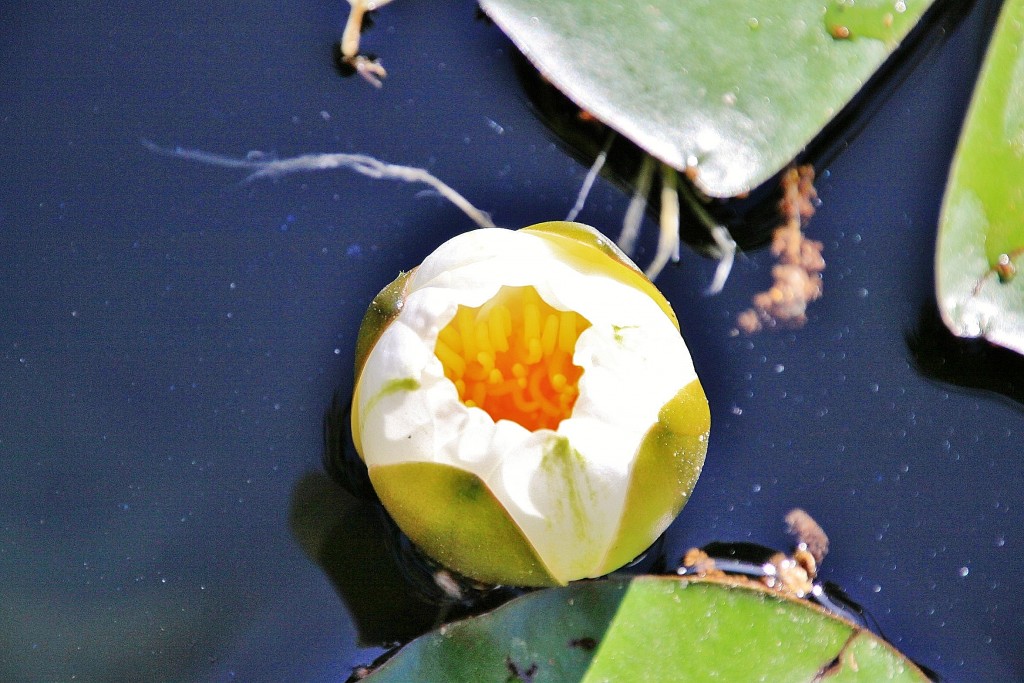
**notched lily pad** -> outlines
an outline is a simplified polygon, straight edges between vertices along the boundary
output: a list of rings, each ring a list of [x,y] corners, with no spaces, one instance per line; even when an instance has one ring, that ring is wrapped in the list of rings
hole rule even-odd
[[[674,576],[617,577],[535,592],[519,598],[481,616],[447,625],[385,656],[373,670],[358,668],[350,680],[397,681],[503,680],[508,682],[689,681],[938,681],[937,676],[900,655],[887,641],[869,631],[865,612],[834,585],[817,581],[817,571],[828,552],[829,540],[820,526],[804,510],[794,509],[785,518],[796,543],[792,555],[751,543],[713,543],[687,552]]]
[[[542,681],[715,680],[895,681],[928,682],[924,672],[872,633],[806,602],[785,597],[759,585],[731,577],[721,579],[645,576],[636,578],[593,581],[528,594],[482,616],[455,623],[413,641],[364,679],[377,683],[392,681]]]
[[[682,3],[675,0],[653,0],[642,5],[605,0],[481,0],[481,7],[504,30],[541,73],[581,107],[669,165],[686,172],[706,195],[721,198],[745,194],[781,171],[854,96],[893,51],[930,6],[933,0],[833,0],[829,4],[816,0],[709,0]]]
[[[979,337],[1024,354],[1024,278],[1016,272],[1024,267],[1024,53],[1019,49],[1024,42],[1024,0],[1006,1],[977,84],[952,169],[941,214],[936,267],[937,300],[944,322],[954,334],[963,337]]]

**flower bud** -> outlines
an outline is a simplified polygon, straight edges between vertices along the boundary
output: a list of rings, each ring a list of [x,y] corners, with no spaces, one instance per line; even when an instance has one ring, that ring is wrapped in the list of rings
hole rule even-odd
[[[695,485],[706,453],[710,419],[708,405],[671,307],[663,296],[613,244],[587,225],[552,221],[520,230],[484,229],[464,233],[443,244],[417,268],[401,275],[375,298],[359,331],[352,417],[352,435],[378,497],[402,530],[426,553],[449,568],[485,583],[532,586],[555,585],[612,572],[643,552],[675,518]]]

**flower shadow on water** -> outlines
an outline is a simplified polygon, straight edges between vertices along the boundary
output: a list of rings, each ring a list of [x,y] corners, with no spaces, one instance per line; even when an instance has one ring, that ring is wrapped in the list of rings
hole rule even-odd
[[[324,472],[310,472],[299,480],[292,493],[290,523],[294,537],[305,552],[327,575],[355,623],[360,646],[386,646],[409,640],[431,629],[443,616],[444,607],[418,594],[398,563],[394,547],[395,529],[374,494],[365,467],[355,453],[348,429],[349,407],[336,395],[324,418]]]
[[[309,472],[296,483],[291,498],[290,527],[297,542],[329,578],[356,626],[359,645],[388,647],[408,641],[447,622],[488,611],[532,589],[479,584],[442,567],[419,551],[391,520],[375,495],[365,468],[352,443],[348,427],[350,406],[337,395],[324,416],[324,472]],[[666,572],[663,534],[647,551],[617,573],[629,574]]]
[[[347,608],[357,628],[359,644],[363,646],[385,646],[410,639],[431,629],[439,619],[444,608],[418,596],[396,563],[387,538],[391,531],[378,506],[353,496],[323,473],[309,473],[299,480],[293,491],[290,514],[290,525],[296,540],[306,553],[327,575]]]
[[[388,646],[406,642],[449,621],[489,610],[525,591],[517,588],[476,584],[445,569],[419,552],[386,513],[373,490],[364,464],[356,453],[348,428],[350,406],[337,395],[324,415],[324,472],[311,472],[302,477],[293,488],[289,523],[296,541],[329,578],[354,621],[360,646]]]

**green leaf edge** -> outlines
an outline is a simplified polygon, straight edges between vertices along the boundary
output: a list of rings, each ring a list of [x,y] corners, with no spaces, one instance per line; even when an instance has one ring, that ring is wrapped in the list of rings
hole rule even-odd
[[[951,167],[940,216],[935,269],[936,300],[944,323],[955,335],[968,338],[981,337],[1024,355],[1024,276],[1002,283],[994,270],[999,255],[1017,253],[1014,263],[1019,271],[1024,269],[1024,126],[1024,0],[1006,0],[985,57]]]

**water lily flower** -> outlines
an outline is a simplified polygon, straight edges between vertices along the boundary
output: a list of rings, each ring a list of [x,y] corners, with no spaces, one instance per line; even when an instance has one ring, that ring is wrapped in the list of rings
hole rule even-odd
[[[580,223],[552,222],[517,230],[481,229],[462,234],[441,245],[417,268],[401,275],[375,298],[359,331],[352,417],[353,439],[380,500],[402,530],[427,554],[455,571],[487,583],[532,586],[561,584],[614,571],[642,553],[676,517],[694,487],[706,453],[710,419],[708,404],[669,303],[627,257],[597,231]]]

